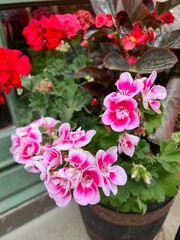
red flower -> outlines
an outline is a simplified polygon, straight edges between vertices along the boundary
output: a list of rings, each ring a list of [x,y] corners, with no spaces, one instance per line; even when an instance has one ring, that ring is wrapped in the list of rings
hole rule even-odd
[[[127,55],[125,58],[126,60],[130,65],[134,65],[136,63],[137,59],[137,57],[135,56]]]
[[[45,47],[44,34],[44,30],[42,24],[42,22],[34,19],[33,18],[25,28],[24,28],[22,33],[26,40],[28,45],[35,51],[43,50]]]
[[[16,88],[20,88],[21,86],[21,82],[20,75],[24,75],[27,76],[31,70],[31,66],[29,62],[29,58],[27,56],[23,55],[21,51],[17,50],[13,50],[2,47],[0,47],[0,91],[8,94],[12,88],[12,87]]]
[[[80,22],[81,27],[84,33],[82,34],[85,34],[88,28],[95,23],[95,21],[93,17],[89,11],[85,10],[77,10],[75,13],[79,22]]]
[[[113,26],[113,22],[112,15],[110,14],[101,13],[97,15],[95,19],[95,24],[97,28],[101,28],[103,26],[111,27]]]
[[[5,104],[5,101],[3,96],[1,94],[0,96],[0,104],[3,104],[1,105]]]
[[[147,43],[145,42],[147,42],[149,38],[148,33],[145,33],[139,26],[139,24],[135,24],[134,27],[134,31],[133,31],[128,35],[125,36],[121,38],[121,42],[124,46],[124,49],[127,50],[131,50],[137,45],[143,45]]]
[[[87,40],[83,40],[80,44],[80,46],[85,47],[87,48],[89,45],[88,41]]]
[[[153,13],[153,15],[156,19],[161,20],[163,24],[168,24],[173,23],[175,18],[174,17],[171,12],[166,12],[159,17],[158,18],[157,14],[155,10]]]
[[[27,42],[34,51],[36,51],[48,49],[52,50],[53,49],[60,45],[61,40],[64,39],[68,38],[69,39],[73,38],[81,27],[76,15],[74,14],[63,14],[65,15],[55,14],[57,15],[52,15],[48,18],[47,18],[43,16],[40,21],[32,19],[29,23],[28,26],[24,27],[23,34]]]
[[[165,23],[168,24],[175,22],[174,21],[174,17],[171,12],[167,12],[165,13],[159,17],[160,21],[161,19],[165,25]]]
[[[148,33],[149,37],[149,41],[152,42],[154,41],[154,32],[151,30],[149,30]]]
[[[91,102],[91,106],[94,107],[97,103],[97,99],[95,98],[93,98]]]

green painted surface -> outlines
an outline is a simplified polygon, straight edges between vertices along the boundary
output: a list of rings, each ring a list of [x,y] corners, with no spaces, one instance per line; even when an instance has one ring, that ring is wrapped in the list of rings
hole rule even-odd
[[[10,137],[11,135],[14,131],[15,127],[10,127],[0,130],[0,170],[1,170],[5,167],[9,166],[9,165],[14,163],[14,159],[13,161],[12,156],[9,150],[9,149],[11,146],[11,141]]]
[[[25,190],[36,183],[40,182],[39,178],[39,174],[35,174],[26,172],[23,165],[16,165],[1,172],[0,175],[0,201],[9,197],[13,196],[16,192],[20,192]]]
[[[17,192],[13,195],[6,199],[0,201],[0,214],[1,214],[15,207],[16,207],[24,202],[25,202],[42,193],[45,191],[45,188],[43,184],[41,183],[37,183],[32,186],[29,187],[23,191],[19,192]]]

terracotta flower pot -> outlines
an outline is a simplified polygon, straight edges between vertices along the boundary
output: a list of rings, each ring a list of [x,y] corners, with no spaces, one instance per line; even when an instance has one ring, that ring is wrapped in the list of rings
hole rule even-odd
[[[167,202],[163,204],[156,204],[152,206],[154,207],[144,215],[140,214],[127,213],[127,214],[116,212],[98,204],[96,205],[80,206],[80,210],[88,234],[92,240],[152,240],[156,235],[160,229],[166,217],[173,202],[173,198]]]

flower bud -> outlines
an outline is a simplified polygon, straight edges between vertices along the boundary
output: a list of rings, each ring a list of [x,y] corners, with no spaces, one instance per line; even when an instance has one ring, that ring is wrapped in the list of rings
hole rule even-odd
[[[134,179],[138,182],[142,179],[144,180],[146,184],[151,184],[151,180],[152,176],[151,175],[143,165],[134,165],[134,167],[132,169],[131,174],[131,178],[136,178]]]

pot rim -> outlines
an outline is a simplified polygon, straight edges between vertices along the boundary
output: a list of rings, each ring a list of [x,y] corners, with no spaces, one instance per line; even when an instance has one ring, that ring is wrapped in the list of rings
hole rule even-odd
[[[98,217],[108,222],[120,225],[129,226],[137,226],[146,225],[151,223],[159,219],[164,216],[166,216],[168,212],[174,201],[174,198],[172,198],[164,205],[159,208],[150,211],[144,214],[145,215],[138,213],[122,213],[111,210],[99,204],[93,205],[88,205],[87,207]]]

